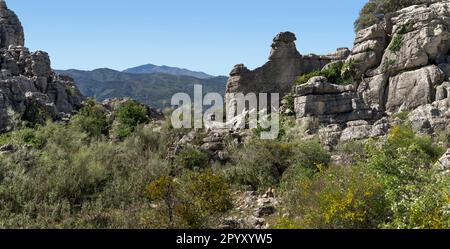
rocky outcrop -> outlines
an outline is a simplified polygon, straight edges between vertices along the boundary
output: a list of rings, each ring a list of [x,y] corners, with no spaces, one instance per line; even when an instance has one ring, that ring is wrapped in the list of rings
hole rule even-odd
[[[235,193],[235,202],[234,200],[235,211],[233,216],[224,219],[220,228],[223,229],[265,229],[269,228],[267,218],[276,214],[278,208],[280,203],[273,189],[268,189],[265,194],[261,195],[254,191],[249,191],[242,193]]]
[[[375,25],[366,29],[359,31],[356,36],[354,46],[351,53],[347,59],[348,62],[353,62],[354,64],[357,76],[360,76],[367,72],[370,69],[376,68],[380,63],[382,59],[383,52],[386,47],[388,37],[385,31],[385,28],[381,25]]]
[[[349,53],[349,49],[341,48],[332,54],[325,56],[321,56],[312,54],[303,56],[297,51],[295,43],[296,39],[295,34],[288,32],[284,32],[279,34],[273,39],[272,49],[267,63],[261,67],[254,70],[250,70],[242,64],[236,65],[231,72],[227,85],[227,94],[232,93],[241,93],[245,94],[250,93],[280,93],[280,97],[282,97],[291,91],[292,85],[296,78],[302,74],[321,69],[326,65],[333,61],[340,60],[345,60]]]
[[[431,134],[450,127],[450,115],[449,111],[450,89],[450,1],[445,0],[432,3],[412,6],[394,13],[386,14],[384,22],[358,32],[353,49],[344,64],[341,74],[352,73],[354,82],[353,86],[342,86],[327,82],[326,78],[313,78],[306,84],[295,87],[294,93],[295,101],[295,111],[299,122],[308,117],[316,118],[323,124],[328,125],[328,128],[322,129],[326,143],[332,145],[338,142],[384,135],[395,120],[391,118],[387,120],[382,117],[390,117],[399,112],[409,113],[408,120],[415,129],[423,133]]]
[[[374,120],[376,113],[367,106],[358,92],[355,91],[353,85],[347,85],[345,86],[328,83],[326,77],[314,77],[305,84],[295,87],[294,93],[295,99],[295,111],[298,119],[304,118],[312,116],[318,118],[321,123],[344,123],[357,120]]]
[[[412,71],[402,73],[390,78],[386,97],[386,104],[385,108],[387,112],[394,113],[400,111],[407,111],[412,110],[420,106],[433,102],[435,98],[435,90],[438,86],[438,85],[444,81],[444,74],[437,66],[431,65]]]
[[[0,0],[0,47],[4,48],[8,48],[10,46],[24,46],[24,34],[22,26],[19,19],[15,13],[8,9],[5,0]]]
[[[440,85],[449,78],[450,25],[450,1],[438,1],[433,4],[415,5],[387,15],[384,22],[358,32],[353,50],[347,61],[353,60],[364,78],[359,87],[359,91],[363,94],[365,102],[372,107],[390,113],[395,113],[401,111],[411,111],[422,105],[430,104],[436,100],[444,99],[446,95],[445,89]]]
[[[76,111],[81,105],[83,98],[71,78],[57,75],[52,71],[48,54],[44,52],[39,51],[32,53],[24,46],[24,36],[23,29],[19,20],[16,15],[12,11],[8,9],[4,1],[0,1],[0,132],[7,131],[12,129],[23,121],[34,122],[43,122],[47,119],[60,119]]]
[[[414,129],[421,132],[421,133],[430,134],[448,129],[450,126],[450,99],[449,98],[434,102],[431,104],[421,106],[409,113],[408,120],[411,124]]]

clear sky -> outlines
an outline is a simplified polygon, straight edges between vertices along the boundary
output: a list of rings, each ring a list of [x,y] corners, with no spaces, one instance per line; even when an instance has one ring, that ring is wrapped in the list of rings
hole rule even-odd
[[[351,47],[354,40],[353,23],[366,0],[157,0],[38,0],[6,0],[8,7],[16,12],[21,20],[26,34],[26,44],[32,51],[41,50],[49,52],[54,69],[69,69],[73,68],[87,70],[106,67],[119,70],[148,63],[181,67],[204,72],[215,75],[227,75],[235,64],[244,63],[251,69],[266,63],[273,37],[280,31],[291,31],[297,34],[297,47],[302,54],[314,53],[321,54],[333,51],[338,47]]]

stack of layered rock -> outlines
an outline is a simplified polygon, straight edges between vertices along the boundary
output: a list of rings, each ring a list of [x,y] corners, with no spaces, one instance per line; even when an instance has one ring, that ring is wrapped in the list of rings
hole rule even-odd
[[[364,138],[377,133],[384,134],[377,129],[374,133],[369,127],[375,128],[374,124],[379,124],[383,117],[391,117],[395,114],[401,112],[410,113],[408,118],[416,130],[429,133],[450,128],[450,1],[438,1],[432,4],[415,5],[387,15],[384,22],[358,32],[353,49],[347,59],[345,65],[352,65],[343,69],[342,74],[348,73],[344,70],[351,70],[357,82],[352,86],[339,86],[327,83],[325,78],[313,78],[310,82],[295,89],[296,102],[296,113],[299,120],[309,116],[317,118],[323,123],[333,124],[333,128],[327,127],[336,133],[343,136],[343,140],[358,138]],[[365,134],[368,136],[356,135],[347,136],[345,130],[356,125],[357,128],[350,128],[352,134]],[[383,121],[383,129],[386,129],[386,121]]]
[[[408,119],[418,131],[430,133],[450,127],[450,0],[436,1],[432,0],[425,4],[414,5],[393,13],[386,14],[382,22],[358,32],[352,51],[341,49],[327,56],[301,56],[295,48],[295,35],[289,32],[281,33],[275,38],[271,55],[268,64],[251,72],[243,64],[235,67],[228,82],[227,93],[240,92],[244,93],[255,92],[278,93],[282,96],[291,91],[295,79],[302,74],[320,69],[334,61],[345,61],[342,73],[343,77],[350,74],[354,81],[353,85],[341,86],[334,84],[323,77],[313,78],[306,84],[296,87],[293,92],[295,100],[295,111],[299,122],[306,118],[315,118],[327,126],[331,140],[347,140],[385,134],[390,125],[394,125],[398,121],[393,118],[398,112],[410,113]]]
[[[2,0],[0,3],[0,132],[11,130],[22,121],[25,120],[32,122],[43,122],[46,118],[59,119],[73,112],[81,106],[82,96],[71,78],[54,74],[51,68],[48,54],[41,51],[30,53],[28,49],[24,47],[24,34],[22,26],[18,18],[15,13],[8,9],[6,3]]]
[[[448,87],[449,83],[445,83],[448,79],[450,71],[450,1],[442,1],[429,5],[417,5],[406,8],[394,13],[389,14],[384,22],[359,32],[352,53],[348,59],[355,62],[363,79],[358,91],[364,94],[364,98],[369,105],[390,113],[401,111],[410,111],[416,108],[448,97]]]
[[[238,93],[248,94],[249,93],[279,93],[281,97],[291,92],[293,83],[299,75],[322,69],[326,65],[334,61],[346,59],[350,52],[347,48],[340,48],[335,52],[327,56],[311,55],[302,56],[298,51],[295,44],[296,38],[295,34],[288,32],[281,32],[274,38],[270,55],[269,60],[265,65],[252,71],[248,69],[244,64],[237,64],[231,72],[227,85],[227,94]]]

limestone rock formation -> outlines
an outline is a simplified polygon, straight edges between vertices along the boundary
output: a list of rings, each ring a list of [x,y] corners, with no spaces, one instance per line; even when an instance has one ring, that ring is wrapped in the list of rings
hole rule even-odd
[[[0,0],[0,46],[2,48],[7,48],[10,46],[24,46],[24,34],[22,26],[19,19],[14,12],[8,9],[5,0]]]
[[[433,4],[415,5],[387,15],[386,20],[382,23],[360,31],[357,36],[353,50],[347,61],[353,60],[358,67],[359,73],[363,78],[358,90],[364,95],[365,102],[372,107],[391,113],[402,111],[411,111],[422,105],[430,104],[436,100],[444,98],[446,89],[440,86],[449,78],[450,24],[450,1],[438,1]]]
[[[312,116],[318,118],[321,123],[344,123],[357,120],[371,120],[375,118],[375,113],[364,102],[359,93],[355,91],[353,85],[342,86],[328,83],[326,77],[314,77],[305,84],[296,87],[294,91],[295,101],[295,111],[299,119]]]
[[[345,60],[349,53],[349,49],[341,48],[335,52],[327,56],[320,56],[312,54],[303,56],[297,51],[295,43],[296,39],[295,33],[287,32],[281,32],[273,39],[272,49],[267,63],[261,67],[254,70],[250,70],[242,64],[237,64],[231,72],[227,85],[227,94],[232,93],[241,93],[245,94],[250,93],[280,93],[280,97],[282,97],[291,91],[292,85],[296,78],[302,74],[321,69],[326,65],[333,61],[340,60]]]
[[[385,135],[389,128],[397,122],[393,116],[399,112],[409,113],[408,120],[417,131],[430,134],[447,129],[450,125],[450,1],[444,0],[431,3],[412,6],[393,13],[386,14],[384,22],[362,30],[357,33],[353,49],[344,64],[348,65],[342,69],[342,76],[351,71],[354,78],[354,86],[341,86],[333,84],[323,77],[313,78],[304,85],[298,86],[294,89],[295,105],[295,111],[299,122],[306,118],[315,118],[329,127],[322,129],[326,143],[332,145],[340,141],[365,138]]]
[[[32,53],[24,46],[24,36],[23,29],[19,20],[15,14],[7,8],[5,1],[0,1],[0,132],[11,130],[22,121],[37,122],[44,122],[47,118],[58,119],[70,114],[80,107],[83,98],[71,78],[63,76],[59,76],[52,72],[49,57],[47,53],[40,51]]]

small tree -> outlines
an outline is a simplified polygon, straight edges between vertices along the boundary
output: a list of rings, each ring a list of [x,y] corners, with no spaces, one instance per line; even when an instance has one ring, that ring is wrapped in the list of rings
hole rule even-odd
[[[87,133],[91,137],[99,137],[102,135],[107,135],[108,131],[108,124],[105,110],[93,100],[90,100],[85,103],[85,105],[80,111],[72,120],[72,124],[76,127],[81,131]]]
[[[128,101],[121,104],[117,111],[116,118],[117,125],[114,130],[115,135],[118,139],[122,140],[128,136],[135,131],[136,126],[140,124],[146,123],[150,120],[147,116],[147,111],[145,107],[133,101]]]

